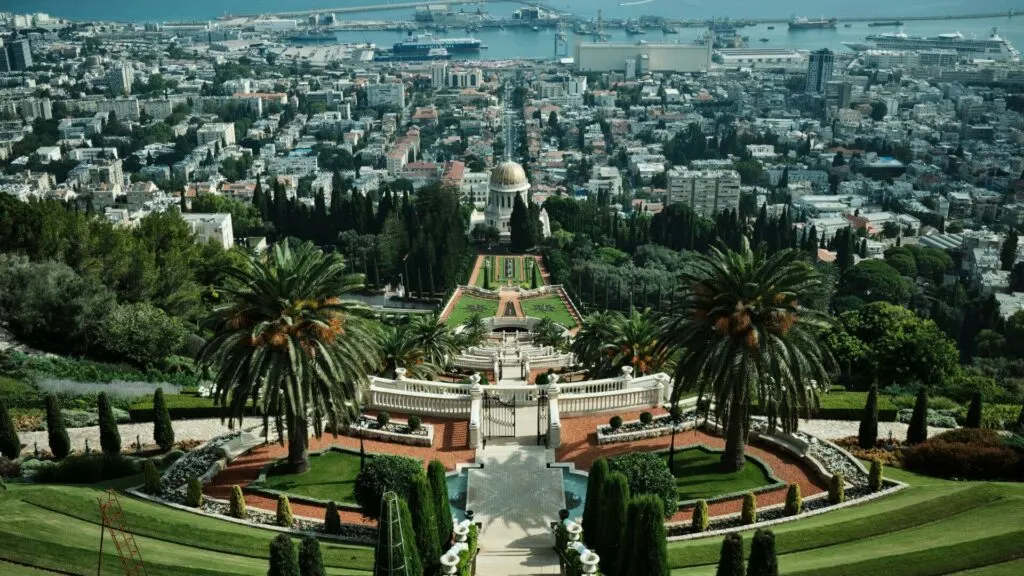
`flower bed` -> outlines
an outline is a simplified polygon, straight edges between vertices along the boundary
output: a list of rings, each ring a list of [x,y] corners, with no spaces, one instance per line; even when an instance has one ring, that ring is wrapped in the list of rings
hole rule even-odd
[[[205,484],[215,473],[223,469],[218,463],[227,459],[224,446],[241,436],[241,432],[236,431],[213,438],[200,448],[187,453],[170,466],[164,473],[161,479],[161,497],[170,500],[173,494],[180,494],[183,502],[183,494],[179,490],[191,479],[197,477],[202,478]]]
[[[640,420],[624,421],[619,428],[613,429],[609,424],[597,426],[597,441],[598,445],[633,441],[650,438],[655,438],[671,434],[673,429],[671,416],[663,415],[654,418],[650,424],[643,424]],[[697,416],[695,411],[682,413],[679,424],[681,430],[690,429],[696,424]]]
[[[350,430],[350,435],[369,439],[415,446],[422,446],[429,447],[433,445],[434,433],[434,427],[428,424],[422,424],[415,430],[411,429],[407,421],[393,420],[382,426],[376,419],[361,415],[353,424]]]

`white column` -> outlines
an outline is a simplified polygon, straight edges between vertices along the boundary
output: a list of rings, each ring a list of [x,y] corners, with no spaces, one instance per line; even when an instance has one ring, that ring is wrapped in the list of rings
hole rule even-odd
[[[671,378],[666,374],[660,373],[655,377],[658,384],[662,389],[662,401],[666,403],[670,402],[673,388],[671,382]]]
[[[469,446],[473,449],[479,449],[481,440],[480,426],[482,414],[482,388],[479,382],[480,378],[478,374],[474,374],[471,378],[472,386],[470,390],[470,397],[471,401],[470,410],[469,435]]]
[[[550,383],[547,390],[548,396],[548,407],[549,425],[548,438],[549,448],[555,449],[560,447],[560,443],[561,427],[558,400],[559,402],[560,389],[557,383],[557,375],[552,375]]]

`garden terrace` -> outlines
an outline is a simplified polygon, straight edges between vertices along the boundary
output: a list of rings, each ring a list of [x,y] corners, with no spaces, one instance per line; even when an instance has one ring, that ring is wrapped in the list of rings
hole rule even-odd
[[[487,255],[478,258],[471,280],[471,285],[482,288],[495,290],[502,286],[518,286],[524,289],[533,288],[534,281],[532,277],[536,274],[536,288],[545,284],[537,259],[531,256],[517,255],[506,256],[498,255]]]
[[[701,446],[676,450],[672,460],[673,464],[670,469],[676,479],[677,493],[680,502],[684,502],[702,499],[709,500],[728,494],[739,494],[778,484],[767,467],[756,459],[748,456],[746,465],[741,471],[733,473],[724,473],[720,471],[720,459],[722,452],[710,450]],[[666,453],[661,456],[668,464],[670,456]]]

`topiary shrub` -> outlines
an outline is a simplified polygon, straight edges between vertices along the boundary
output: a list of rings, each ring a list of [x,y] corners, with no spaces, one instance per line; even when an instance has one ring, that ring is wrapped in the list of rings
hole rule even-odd
[[[618,430],[622,425],[623,421],[620,416],[617,415],[610,418],[609,423],[610,428],[614,431]]]
[[[980,428],[982,424],[982,396],[980,391],[975,391],[972,395],[970,404],[964,424],[965,427],[975,429]]]
[[[747,492],[744,496],[741,512],[741,523],[744,525],[749,525],[757,522],[757,506],[756,495],[752,492]]]
[[[911,448],[904,454],[904,467],[909,470],[930,476],[971,480],[1020,480],[1024,475],[1024,455],[1006,444],[1005,440],[996,430],[962,428],[949,431]]]
[[[588,546],[595,549],[599,547],[601,515],[601,507],[604,500],[602,492],[607,485],[606,478],[610,474],[608,461],[604,458],[599,458],[593,462],[588,474],[587,497],[584,503],[584,509],[582,517],[583,539]]]
[[[0,455],[12,460],[19,458],[21,450],[20,440],[14,423],[3,400],[0,398]]]
[[[357,476],[354,488],[354,496],[356,501],[362,508],[363,513],[372,518],[379,516],[381,498],[385,492],[394,491],[405,501],[408,497],[410,484],[413,477],[422,473],[422,464],[418,461],[408,457],[380,454],[368,459],[362,469]]]
[[[203,500],[202,485],[201,481],[198,477],[194,477],[188,481],[185,503],[189,507],[198,508],[202,506]]]
[[[743,548],[743,539],[741,533],[732,533],[725,536],[722,543],[716,576],[745,576],[745,570]]]
[[[383,411],[378,413],[376,417],[376,421],[381,428],[386,428],[390,421],[390,415],[387,411]]]
[[[914,445],[923,442],[928,438],[927,422],[928,406],[928,394],[926,388],[921,388],[918,392],[907,433],[907,444]]]
[[[114,455],[120,453],[121,447],[121,439],[118,427],[109,398],[105,392],[98,394],[97,403],[101,449],[104,453]]]
[[[414,432],[418,430],[422,427],[422,420],[418,415],[413,415],[408,418],[408,426],[409,430]]]
[[[290,528],[293,524],[293,515],[289,499],[287,495],[279,495],[278,497],[276,509],[276,523],[278,526]]]
[[[244,495],[240,486],[233,485],[229,505],[229,515],[234,518],[243,519],[247,518],[247,508]]]
[[[845,501],[845,486],[843,474],[838,471],[834,473],[829,482],[828,497],[829,504],[839,504]]]
[[[374,576],[418,576],[422,574],[422,567],[416,546],[412,523],[408,508],[403,500],[396,493],[388,491],[384,494],[377,508],[380,512],[380,518],[374,564]]]
[[[428,480],[434,500],[437,524],[438,542],[444,550],[452,539],[453,529],[453,521],[448,494],[446,476],[446,470],[442,462],[435,459],[430,462],[427,469]]]
[[[341,523],[340,514],[336,504],[333,500],[328,502],[325,510],[324,525],[324,529],[325,533],[330,534],[337,535],[341,533]]]
[[[774,534],[771,530],[764,529],[760,529],[755,532],[752,542],[747,571],[747,576],[778,576],[779,573]]]
[[[58,460],[67,456],[70,452],[70,439],[68,435],[60,409],[60,405],[57,397],[52,394],[47,394],[45,400],[47,429],[49,446],[52,454]]]
[[[299,547],[299,559],[298,563],[300,576],[326,576],[319,541],[313,536],[307,535],[302,540]]]
[[[287,534],[279,534],[270,542],[269,568],[266,576],[299,576],[298,566],[296,560],[294,548],[291,540]]]
[[[669,570],[664,519],[666,515],[661,499],[651,493],[633,497],[629,506],[626,533],[632,541],[632,545],[627,547],[620,565],[629,574],[660,576],[669,576]]]
[[[641,424],[646,426],[651,424],[653,421],[653,413],[645,411],[639,415],[639,420]]]
[[[703,499],[698,501],[694,509],[692,517],[691,527],[694,532],[703,532],[707,530],[709,523],[709,514],[707,502]]]
[[[859,428],[858,437],[858,444],[863,449],[870,449],[874,447],[878,436],[878,386],[873,384],[870,388]]]
[[[600,513],[600,523],[596,528],[599,532],[596,549],[602,560],[603,572],[610,574],[615,573],[619,559],[623,552],[625,537],[624,531],[628,520],[628,510],[630,499],[630,492],[627,478],[619,473],[610,473],[606,476],[601,494]]]
[[[144,485],[144,490],[147,494],[156,495],[160,493],[161,489],[161,476],[155,464],[152,460],[146,460],[143,465]]]
[[[609,462],[609,470],[613,472],[619,472],[627,477],[631,494],[635,497],[645,494],[655,495],[662,501],[663,509],[667,516],[674,514],[677,509],[677,495],[675,479],[669,469],[666,461],[659,454],[651,453],[631,453],[612,458]]]
[[[154,431],[154,442],[164,451],[169,451],[174,445],[174,432],[167,404],[164,397],[163,389],[159,388],[154,392],[153,403]]]
[[[877,460],[871,462],[871,465],[869,475],[868,485],[870,492],[876,492],[882,489],[883,481],[883,466],[881,462]]]
[[[429,484],[425,474],[421,473],[413,477],[410,484],[408,502],[409,511],[415,530],[416,545],[424,569],[427,574],[436,573],[440,568],[439,560],[441,553],[437,532],[434,528],[437,524],[435,514],[433,498],[430,492]]]
[[[799,485],[794,483],[789,486],[787,493],[784,509],[784,514],[787,516],[794,516],[800,514],[802,510],[802,500],[801,491]]]

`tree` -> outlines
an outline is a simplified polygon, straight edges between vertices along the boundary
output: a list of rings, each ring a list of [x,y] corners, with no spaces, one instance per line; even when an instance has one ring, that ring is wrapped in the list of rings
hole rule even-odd
[[[743,541],[741,533],[732,533],[725,536],[722,543],[718,565],[717,564],[716,576],[745,576],[745,568],[743,554]]]
[[[393,492],[386,492],[382,499],[377,543],[375,551],[374,576],[421,576],[423,572],[416,547],[411,518],[406,503]]]
[[[607,477],[610,473],[607,460],[599,457],[592,465],[588,475],[587,493],[588,497],[584,503],[584,509],[582,517],[583,537],[586,544],[595,549],[600,545],[601,531],[601,507],[604,500],[603,490],[607,484]]]
[[[270,566],[267,576],[300,576],[295,554],[294,547],[290,538],[287,534],[279,534],[270,542]]]
[[[49,446],[54,458],[60,460],[67,456],[71,451],[70,440],[65,425],[58,398],[52,394],[47,394],[45,398],[46,420]]]
[[[623,366],[632,366],[637,376],[657,373],[671,364],[672,351],[659,345],[663,327],[655,310],[647,309],[642,312],[633,307],[627,315],[617,312],[595,313],[585,318],[583,325],[573,342],[573,350],[581,364],[588,367],[593,375],[610,376],[618,374]]]
[[[112,406],[106,393],[102,391],[98,396],[97,405],[98,409],[100,440],[102,450],[104,454],[111,455],[116,455],[120,453],[121,449],[121,438],[119,432],[117,423],[112,410]]]
[[[1007,235],[1000,249],[1000,254],[1001,270],[1006,271],[1011,271],[1017,260],[1019,238],[1016,229],[1011,229]]]
[[[229,516],[240,519],[245,519],[247,516],[247,508],[245,498],[241,488],[239,485],[233,485],[229,505]]]
[[[702,499],[697,502],[694,508],[691,520],[691,528],[693,532],[697,533],[706,531],[709,524],[709,512],[707,502]]]
[[[828,491],[828,499],[829,503],[834,505],[843,503],[845,500],[845,480],[841,471],[835,471],[829,480]]]
[[[20,439],[13,421],[2,398],[0,398],[0,455],[12,460],[16,459],[20,455],[21,449]]]
[[[626,537],[633,543],[625,551],[620,566],[629,568],[627,574],[640,574],[654,576],[669,576],[669,571],[667,553],[664,510],[661,500],[653,495],[640,495],[633,498],[629,504]]]
[[[870,115],[872,119],[877,122],[884,119],[888,112],[887,106],[884,101],[875,101],[870,103],[871,111]]]
[[[451,540],[453,529],[453,522],[448,495],[445,468],[442,462],[435,459],[430,462],[427,469],[427,474],[430,485],[431,493],[434,500],[436,524],[439,545],[443,548],[447,546]]]
[[[799,484],[794,483],[789,485],[787,492],[784,508],[784,514],[787,516],[794,516],[800,514],[802,510],[802,501],[801,492]]]
[[[331,430],[339,430],[351,417],[346,405],[353,406],[357,400],[356,390],[377,365],[376,338],[371,310],[357,302],[340,298],[363,284],[361,276],[348,274],[340,254],[327,254],[309,243],[295,245],[280,241],[266,258],[253,258],[245,267],[231,267],[224,273],[233,281],[218,290],[227,302],[213,310],[214,334],[200,353],[200,364],[214,371],[214,396],[226,408],[231,422],[241,421],[248,398],[260,397],[264,415],[282,419],[288,432],[288,464],[293,472],[308,470],[308,433],[311,417],[315,436],[321,436],[325,418]]]
[[[700,400],[711,399],[715,405],[715,417],[725,427],[726,445],[721,461],[724,471],[740,471],[745,463],[745,447],[750,404],[756,400],[769,417],[769,427],[774,430],[780,423],[786,432],[795,430],[798,416],[817,405],[816,390],[806,382],[815,381],[820,389],[827,387],[832,359],[830,351],[819,343],[818,332],[831,325],[830,317],[822,311],[799,305],[822,295],[825,289],[821,275],[798,250],[782,250],[769,257],[762,252],[753,252],[744,237],[738,252],[713,248],[707,255],[696,256],[679,276],[686,290],[674,307],[662,345],[667,349],[681,351],[674,375],[673,403],[687,390],[695,389]]]
[[[630,494],[628,482],[625,476],[620,473],[610,473],[605,480],[600,507],[600,520],[597,551],[603,562],[603,572],[609,575],[620,574],[624,576],[630,572],[624,567],[618,565],[618,561],[623,551],[622,544],[625,539],[623,531],[626,525]]]
[[[760,529],[755,532],[752,542],[747,571],[747,576],[779,576],[778,566],[774,534],[771,530],[764,529]]]
[[[878,434],[878,388],[875,383],[870,388],[859,428],[858,437],[858,444],[863,449],[874,449]]]
[[[302,539],[299,549],[299,559],[298,563],[300,576],[326,576],[326,572],[324,566],[319,541],[315,536],[307,535]]]
[[[892,266],[888,262],[871,259],[859,262],[843,274],[838,291],[840,295],[849,296],[855,296],[865,302],[887,301],[896,304],[906,304],[909,300],[913,290],[913,285]]]
[[[169,451],[175,442],[175,436],[170,416],[168,407],[165,400],[162,388],[158,388],[154,393],[153,402],[154,432],[154,442],[164,451]]]
[[[437,523],[432,495],[425,474],[419,474],[412,479],[410,486],[408,504],[414,528],[417,549],[426,574],[434,574],[439,568],[439,561],[441,550],[436,529]]]
[[[341,520],[337,505],[333,500],[328,502],[325,510],[324,529],[325,533],[337,535],[341,533]]]
[[[197,477],[192,477],[187,484],[187,489],[185,501],[186,505],[195,508],[199,508],[202,506],[203,502],[202,481]]]
[[[524,252],[533,247],[536,243],[536,239],[534,233],[535,228],[530,219],[529,208],[520,195],[516,194],[514,200],[513,207],[509,221],[510,239],[512,250],[516,252]]]
[[[965,428],[980,428],[982,423],[982,395],[980,391],[975,391],[972,395],[971,400],[964,424]]]
[[[927,440],[928,434],[927,424],[928,402],[928,393],[926,388],[921,387],[918,391],[907,433],[907,443],[912,445],[921,443]]]
[[[276,503],[276,524],[281,527],[290,528],[294,525],[294,519],[293,514],[288,496],[284,494],[279,494]]]

